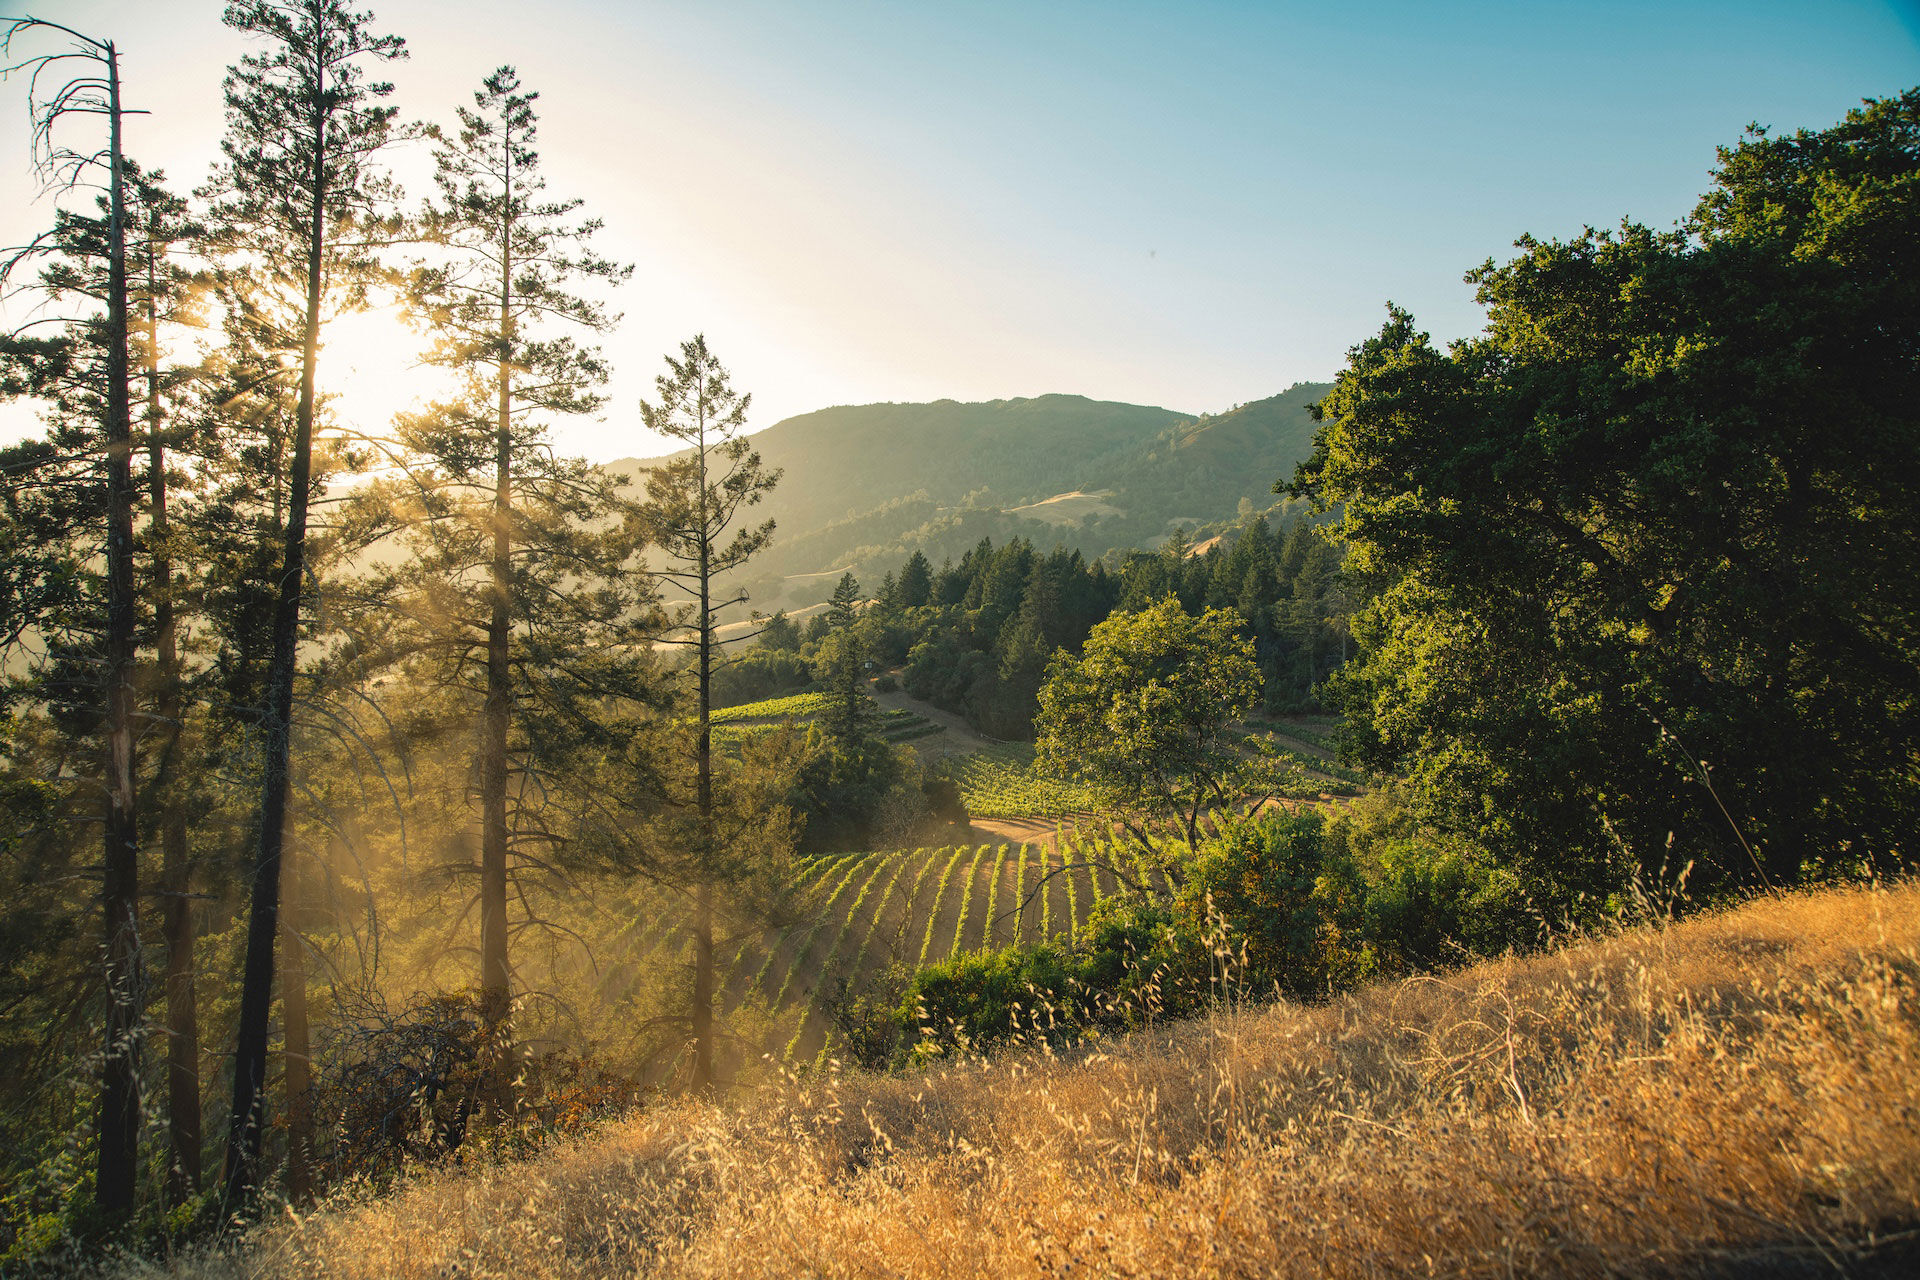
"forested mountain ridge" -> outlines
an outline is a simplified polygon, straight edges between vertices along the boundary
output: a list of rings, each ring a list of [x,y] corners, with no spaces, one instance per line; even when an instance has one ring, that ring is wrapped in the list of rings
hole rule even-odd
[[[1235,516],[1244,500],[1263,510],[1274,502],[1270,485],[1311,452],[1314,425],[1307,409],[1329,386],[1303,382],[1276,396],[1214,415],[1187,416],[1166,409],[1058,395],[977,403],[885,404],[834,407],[784,420],[750,436],[767,465],[784,469],[784,480],[761,509],[778,524],[774,543],[756,565],[752,591],[756,605],[795,607],[823,599],[842,569],[876,579],[917,549],[936,563],[962,555],[984,538],[1027,537],[1044,546],[1058,542],[1094,557],[1108,550],[1155,545],[1179,524],[1194,527]],[[628,458],[605,464],[608,471],[633,476],[663,460]]]

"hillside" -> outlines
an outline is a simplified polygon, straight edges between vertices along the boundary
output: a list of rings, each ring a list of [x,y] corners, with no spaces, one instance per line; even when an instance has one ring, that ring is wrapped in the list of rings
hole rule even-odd
[[[865,1276],[1214,1275],[1411,1276],[1900,1276],[1920,1269],[1920,889],[1908,886],[1765,898],[1717,915],[1582,941],[1557,952],[1373,988],[1326,1005],[1253,1008],[1066,1053],[1011,1054],[899,1076],[836,1075],[774,1087],[725,1106],[673,1101],[527,1165],[427,1178],[392,1197],[268,1223],[231,1255],[180,1263],[176,1273],[200,1276]]]
[[[777,521],[776,542],[752,564],[750,588],[758,606],[798,608],[825,598],[843,570],[876,580],[919,548],[937,564],[990,536],[997,542],[1024,535],[1047,547],[1061,542],[1094,557],[1109,549],[1153,545],[1178,524],[1196,526],[1233,517],[1243,499],[1263,509],[1275,502],[1270,487],[1310,451],[1314,426],[1306,407],[1327,390],[1324,384],[1301,384],[1278,396],[1198,418],[1163,409],[1060,395],[979,403],[886,404],[829,408],[777,423],[751,436],[767,465],[784,470],[782,483],[754,514]],[[609,470],[631,475],[659,459],[627,459],[607,464]]]

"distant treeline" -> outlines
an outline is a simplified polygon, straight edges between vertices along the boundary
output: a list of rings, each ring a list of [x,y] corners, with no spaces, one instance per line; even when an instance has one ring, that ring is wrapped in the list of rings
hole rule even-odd
[[[1235,609],[1255,644],[1268,712],[1316,709],[1314,686],[1349,655],[1347,619],[1355,603],[1340,569],[1342,554],[1309,520],[1295,518],[1276,531],[1258,514],[1230,533],[1195,546],[1180,532],[1162,550],[1089,560],[1076,550],[1039,551],[1024,537],[995,546],[989,538],[937,569],[917,550],[883,580],[856,628],[876,671],[902,668],[899,679],[911,695],[957,713],[986,735],[1011,739],[1030,739],[1038,692],[1055,651],[1078,652],[1091,628],[1116,610],[1135,611],[1172,595],[1191,613],[1211,607]],[[749,701],[806,686],[819,678],[817,651],[829,628],[823,616],[802,626],[781,613],[769,623],[756,647],[743,653],[717,678],[716,699],[722,705]]]

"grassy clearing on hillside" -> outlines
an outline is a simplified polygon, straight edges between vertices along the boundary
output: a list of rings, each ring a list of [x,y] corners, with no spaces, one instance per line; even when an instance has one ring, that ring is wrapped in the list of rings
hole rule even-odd
[[[900,1077],[846,1076],[795,1082],[725,1105],[672,1102],[532,1164],[426,1178],[391,1198],[263,1225],[232,1255],[179,1263],[178,1275],[355,1277],[1269,1275],[1335,1276],[1910,1275],[1920,1258],[1920,890],[1907,887],[1770,898],[1676,926],[1593,939],[1557,952],[1369,989],[1319,1008],[1283,1004],[1166,1027],[1069,1056],[1017,1052]]]

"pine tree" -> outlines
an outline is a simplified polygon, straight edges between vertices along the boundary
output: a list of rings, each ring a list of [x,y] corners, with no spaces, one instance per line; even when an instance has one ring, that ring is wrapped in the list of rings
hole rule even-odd
[[[329,305],[356,305],[373,270],[367,234],[383,224],[389,192],[373,169],[376,154],[392,138],[395,108],[378,104],[392,86],[366,82],[362,62],[405,57],[403,40],[369,31],[370,15],[351,11],[342,0],[236,0],[224,14],[230,27],[266,39],[268,48],[231,67],[224,87],[229,127],[211,192],[218,237],[239,268],[268,278],[298,297],[290,316],[255,318],[273,325],[299,372],[299,391],[287,461],[285,518],[272,624],[260,796],[223,1198],[230,1211],[249,1205],[258,1179],[283,846],[288,806],[291,721],[306,562],[321,335]]]
[[[851,572],[845,572],[838,581],[831,595],[826,615],[829,627],[835,631],[844,630],[854,625],[858,618],[858,607],[860,602],[858,581]]]
[[[869,735],[877,722],[877,710],[865,690],[865,672],[869,655],[858,630],[860,597],[858,582],[849,571],[837,583],[825,615],[829,629],[822,656],[833,701],[820,718],[824,729],[836,742],[845,745]]]
[[[928,604],[933,588],[933,575],[928,559],[923,551],[916,549],[908,559],[902,569],[897,582],[897,594],[900,606],[903,610]]]
[[[801,644],[800,628],[794,623],[785,610],[778,610],[762,627],[758,642],[761,648],[766,649],[797,652]]]
[[[205,228],[189,217],[186,201],[163,188],[163,173],[144,174],[129,163],[131,300],[140,321],[131,346],[142,373],[148,520],[143,544],[150,561],[148,590],[154,657],[150,703],[156,729],[150,807],[159,825],[162,860],[159,880],[166,959],[165,976],[169,1160],[167,1189],[170,1203],[181,1204],[199,1189],[203,1169],[197,996],[195,990],[195,920],[187,802],[182,792],[187,773],[184,728],[187,716],[187,677],[179,640],[183,575],[176,571],[178,492],[171,475],[171,454],[191,433],[191,423],[170,424],[168,402],[199,378],[198,367],[168,367],[162,360],[161,326],[201,325],[196,279],[180,259],[198,249]]]
[[[606,477],[583,462],[554,455],[546,431],[553,417],[595,412],[607,371],[599,352],[555,329],[602,333],[616,321],[603,307],[574,291],[582,282],[623,280],[630,272],[591,253],[594,220],[569,221],[581,202],[543,200],[533,93],[524,92],[513,67],[502,67],[486,78],[453,137],[435,132],[436,199],[423,214],[423,233],[438,247],[435,259],[412,273],[408,300],[436,338],[427,361],[462,374],[463,395],[403,421],[400,441],[415,462],[408,477],[375,498],[407,520],[418,560],[406,571],[415,619],[437,634],[432,642],[452,681],[478,664],[485,677],[478,731],[480,822],[480,1009],[495,1044],[511,1044],[508,884],[516,830],[509,794],[510,773],[527,777],[527,752],[513,749],[517,716],[543,669],[550,679],[579,666],[528,653],[545,639],[564,637],[609,656],[621,643],[609,633],[636,624],[652,601],[641,577],[623,574],[630,551],[612,515],[617,499]],[[493,1064],[492,1093],[497,1106],[510,1098],[513,1055],[501,1051]],[[622,673],[602,673],[616,682],[645,678],[631,662]]]
[[[0,50],[8,50],[17,35],[59,33],[71,41],[64,51],[31,58],[12,69],[31,69],[36,90],[43,71],[54,69],[49,93],[30,104],[36,165],[45,180],[68,191],[87,181],[103,181],[106,191],[100,220],[70,218],[56,225],[52,246],[36,244],[8,258],[0,277],[49,246],[69,256],[49,274],[94,301],[99,313],[78,322],[98,360],[82,361],[93,378],[89,393],[97,408],[98,448],[104,464],[104,610],[99,669],[104,754],[102,890],[106,999],[95,1187],[95,1201],[111,1222],[129,1219],[135,1202],[139,1121],[139,1029],[144,993],[139,936],[139,846],[135,749],[135,660],[136,628],[127,236],[128,169],[122,146],[123,109],[118,50],[112,41],[92,38],[59,24],[28,18],[9,23]],[[80,116],[103,116],[105,136],[76,151],[58,140]]]
[[[708,349],[703,334],[681,344],[680,358],[666,357],[668,373],[656,377],[657,402],[642,401],[639,411],[648,430],[686,444],[688,451],[647,472],[642,528],[670,562],[656,571],[687,598],[673,613],[674,642],[694,649],[695,711],[694,829],[676,877],[693,889],[694,901],[691,1027],[694,1053],[692,1085],[696,1094],[710,1094],[715,1086],[716,1039],[713,1004],[718,993],[714,949],[716,894],[736,872],[718,836],[711,721],[712,672],[721,655],[717,633],[720,611],[746,602],[745,592],[720,590],[720,578],[741,568],[772,540],[773,521],[734,528],[745,509],[758,503],[779,479],[741,435],[751,397],[733,390],[727,371]]]

